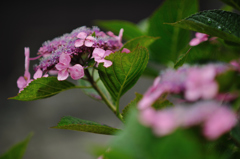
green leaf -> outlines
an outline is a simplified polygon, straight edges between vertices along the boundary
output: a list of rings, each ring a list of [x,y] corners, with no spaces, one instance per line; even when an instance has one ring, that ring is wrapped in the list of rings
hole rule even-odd
[[[182,66],[186,61],[189,53],[191,49],[191,46],[186,53],[180,55],[176,63],[174,65],[175,70],[176,69]]]
[[[238,0],[220,0],[223,2],[229,5],[238,10],[240,10],[240,1]]]
[[[95,133],[100,134],[111,135],[116,133],[119,129],[113,128],[109,126],[100,124],[96,122],[84,120],[69,116],[65,116],[64,118],[63,116],[57,126],[54,126],[50,128],[63,129],[79,131]]]
[[[63,91],[74,88],[79,88],[70,82],[66,81],[58,81],[56,77],[42,77],[44,78],[39,78],[31,82],[24,90],[20,92],[17,96],[9,98],[9,99],[13,99],[23,101],[28,101],[46,98],[57,94]]]
[[[110,54],[108,57],[104,58],[113,62],[112,66],[106,68],[102,65],[104,64],[99,64],[99,74],[100,78],[111,95],[113,100],[118,104],[120,97],[134,85],[137,81],[145,69],[147,65],[149,56],[147,49],[142,47],[138,47],[134,50],[130,52],[132,53],[125,53],[117,52],[113,54]]]
[[[122,111],[122,115],[125,122],[127,115],[128,117],[129,111],[130,110],[133,108],[136,108],[137,106],[137,104],[142,98],[144,96],[138,93],[135,93],[136,96],[135,99],[133,99]]]
[[[156,37],[144,36],[141,36],[130,40],[126,42],[122,48],[126,48],[130,50],[131,51],[133,50],[138,46],[148,47],[150,45],[155,41],[160,38]]]
[[[156,40],[150,47],[150,60],[157,62],[160,62],[166,64],[170,61],[176,61],[180,51],[187,45],[190,40],[190,32],[186,30],[176,27],[172,27],[168,25],[164,24],[165,23],[169,23],[181,20],[181,19],[197,12],[198,10],[198,1],[196,0],[166,0],[160,7],[160,8],[156,10],[150,18],[149,21],[149,26],[148,35],[150,36],[161,37],[161,39]]]
[[[1,157],[0,155],[0,159],[22,159],[23,156],[26,150],[28,144],[33,134],[31,132],[24,140],[18,143],[11,148],[4,154]]]
[[[133,23],[127,21],[117,20],[98,20],[94,22],[98,25],[98,26],[110,31],[114,32],[117,36],[118,35],[121,28],[125,29],[124,30],[123,37],[125,40],[129,40],[143,35],[145,34]]]
[[[171,23],[170,25],[171,25],[185,29],[192,30],[198,32],[205,33],[209,35],[218,37],[228,41],[237,42],[235,43],[240,43],[240,32],[239,28],[240,24],[240,15],[231,12],[220,10],[209,10],[201,12],[200,12],[190,16],[182,20],[175,23]]]

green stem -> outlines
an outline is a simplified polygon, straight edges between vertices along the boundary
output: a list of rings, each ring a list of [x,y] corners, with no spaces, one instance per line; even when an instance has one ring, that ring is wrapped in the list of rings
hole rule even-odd
[[[93,79],[88,70],[84,70],[86,76],[89,80],[89,81],[94,89],[96,90],[101,97],[102,99],[106,104],[119,119],[123,122],[123,117],[119,112],[118,110],[117,112],[116,106],[115,106],[109,101],[105,95],[98,87],[96,83]]]

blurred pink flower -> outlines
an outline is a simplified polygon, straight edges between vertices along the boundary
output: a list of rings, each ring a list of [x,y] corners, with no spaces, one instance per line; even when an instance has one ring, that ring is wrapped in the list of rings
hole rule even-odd
[[[192,105],[185,106],[183,105],[176,105],[176,106],[160,110],[156,110],[152,108],[148,108],[140,111],[139,118],[140,123],[148,127],[152,128],[154,134],[158,136],[163,136],[167,135],[171,133],[179,127],[188,128],[192,126],[199,125],[203,125],[203,133],[207,138],[211,140],[215,139],[219,137],[223,134],[231,130],[237,122],[237,118],[235,113],[230,109],[226,106],[222,106],[220,103],[213,101],[205,101],[203,102],[199,102]]]
[[[202,42],[207,41],[209,36],[209,35],[202,33],[197,32],[195,35],[196,37],[192,39],[189,43],[190,46],[195,46],[201,43]]]
[[[154,100],[155,102],[165,90],[164,90],[159,86],[161,86],[160,83],[161,78],[159,77],[155,78],[155,79],[153,83],[153,86],[150,87],[144,95],[143,97],[138,104],[138,108],[141,109],[149,108],[149,106],[153,104]]]
[[[218,109],[211,114],[204,124],[204,134],[208,139],[212,140],[216,139],[223,134],[231,130],[231,129],[237,122],[236,114],[235,114],[226,107],[219,107]]]
[[[200,98],[206,99],[210,99],[216,96],[218,92],[218,85],[215,81],[216,72],[214,67],[210,65],[202,68],[193,68],[189,70],[188,76],[186,80],[185,89],[185,98],[190,101],[194,101]]]
[[[179,125],[179,119],[175,118],[177,117],[173,109],[166,109],[157,112],[154,118],[153,125],[152,123],[153,131],[154,133],[159,136],[163,136],[172,133]]]
[[[199,65],[191,66],[185,65],[181,67],[176,70],[170,69],[165,70],[167,71],[162,72],[161,76],[156,78],[152,86],[148,89],[146,93],[144,93],[143,98],[139,101],[138,105],[138,109],[142,110],[148,108],[164,93],[175,94],[183,93],[186,98],[182,100],[195,101],[201,99],[212,99],[217,97],[218,91],[218,85],[215,79],[216,75],[217,75],[231,69],[230,68],[229,65],[223,64],[206,64],[208,65],[198,66]]]

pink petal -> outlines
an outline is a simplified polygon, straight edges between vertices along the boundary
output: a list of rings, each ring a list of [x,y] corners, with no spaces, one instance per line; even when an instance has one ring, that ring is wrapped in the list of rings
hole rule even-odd
[[[189,100],[190,101],[195,101],[201,97],[201,93],[198,89],[198,88],[194,89],[187,89],[185,92],[185,99]]]
[[[196,38],[201,39],[208,37],[209,35],[202,33],[197,32],[196,35],[195,33]]]
[[[215,97],[217,95],[218,91],[218,85],[217,83],[213,81],[214,82],[208,83],[210,84],[205,84],[202,89],[202,95],[201,95],[203,99],[211,99]]]
[[[120,43],[121,43],[124,30],[125,29],[121,28],[117,39],[118,39]]]
[[[130,50],[126,48],[122,48],[124,49],[120,52],[123,53],[130,53]]]
[[[71,75],[72,79],[77,80],[83,77],[84,75],[84,68],[79,64],[77,64],[71,67],[69,67],[70,77]]]
[[[77,38],[84,39],[87,37],[87,33],[83,32],[80,32],[77,36]]]
[[[58,74],[58,70],[50,70],[48,73],[51,75],[57,75]]]
[[[154,122],[156,114],[156,111],[151,107],[149,108],[148,108],[140,112],[140,114],[139,119],[142,124],[146,126],[151,126]]]
[[[30,50],[29,47],[25,47],[25,70],[29,71],[27,70],[29,70],[29,65],[30,61],[29,58],[30,54]]]
[[[116,35],[114,35],[114,33],[110,31],[108,31],[107,34],[111,37],[116,37]]]
[[[102,30],[101,32],[97,32],[96,35],[97,36],[105,37],[106,35]]]
[[[95,38],[91,36],[88,36],[85,41],[85,46],[90,47],[92,47],[93,43],[94,45]]]
[[[112,62],[108,60],[104,60],[104,65],[103,66],[107,68],[111,66],[112,64]]]
[[[201,79],[204,81],[211,81],[215,79],[216,73],[215,68],[212,66],[207,66],[201,69],[203,70],[200,70],[201,72]]]
[[[56,69],[60,71],[61,70],[67,69],[69,67],[61,63],[59,63],[55,65]]]
[[[151,105],[166,91],[160,88],[156,89],[155,87],[150,87],[146,93],[145,93],[143,97],[138,104],[138,108],[141,110],[151,107]]]
[[[60,56],[59,61],[59,63],[61,63],[67,67],[68,67],[71,61],[71,57],[68,55],[64,53],[63,52]]]
[[[43,73],[41,69],[38,69],[35,73],[33,77],[34,79],[41,78]]]
[[[178,126],[178,124],[175,116],[173,111],[171,110],[163,110],[158,112],[157,112],[153,125],[153,130],[156,135],[163,136],[169,134],[175,130]]]
[[[200,44],[200,40],[198,38],[194,38],[190,41],[189,45],[191,46],[195,46],[199,44]]]
[[[63,69],[65,70],[60,70],[58,73],[58,77],[57,77],[59,81],[66,80],[68,78],[69,74],[67,69]]]
[[[160,83],[161,79],[161,77],[159,76],[155,78],[153,83],[153,87],[155,87]]]
[[[83,46],[84,40],[82,39],[77,39],[75,42],[74,46],[76,47],[80,47]]]
[[[31,77],[30,72],[26,71],[25,70],[24,77],[26,80],[27,81],[29,81]]]
[[[48,77],[50,75],[46,74],[44,75],[42,76],[44,77]]]
[[[19,89],[21,89],[26,88],[24,87],[28,84],[27,83],[23,76],[20,76],[17,81],[17,85]]]
[[[96,59],[95,57],[95,61],[98,63],[104,63],[103,66],[106,67],[106,68],[111,66],[112,64],[112,62],[108,60],[102,59],[97,59],[99,58]]]
[[[93,50],[92,57],[92,58],[99,57],[103,58],[105,54],[105,50],[104,50],[100,48],[96,48]]]
[[[112,53],[114,53],[110,50],[106,50],[104,56],[104,57],[108,56]]]
[[[205,123],[204,126],[204,134],[208,139],[213,140],[217,138],[221,135],[231,130],[237,122],[237,120],[236,116],[232,111],[225,107],[220,107],[218,110],[213,112],[212,114]]]

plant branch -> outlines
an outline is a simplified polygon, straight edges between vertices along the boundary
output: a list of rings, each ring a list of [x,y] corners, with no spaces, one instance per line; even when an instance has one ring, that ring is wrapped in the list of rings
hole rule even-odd
[[[123,117],[117,110],[116,106],[111,103],[107,98],[103,92],[99,89],[96,83],[93,79],[89,72],[89,70],[85,69],[87,70],[84,70],[86,76],[89,80],[89,81],[94,89],[96,90],[101,97],[102,99],[106,104],[119,119],[123,122]]]

